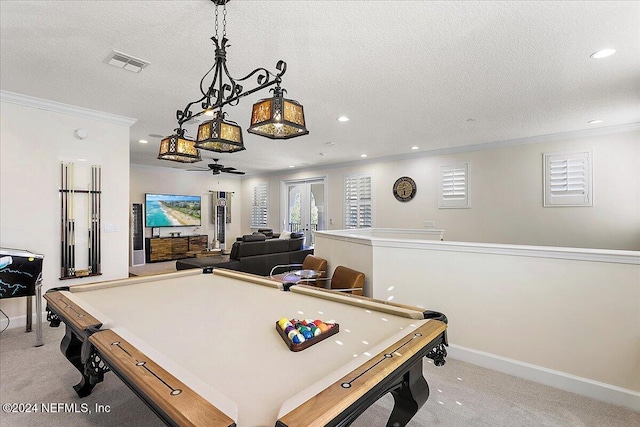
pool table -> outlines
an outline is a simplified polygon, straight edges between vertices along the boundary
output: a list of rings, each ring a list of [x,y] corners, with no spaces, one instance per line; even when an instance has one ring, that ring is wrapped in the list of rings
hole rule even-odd
[[[53,327],[63,322],[67,330],[60,346],[63,353],[82,375],[82,380],[74,388],[80,397],[87,396],[108,371],[112,371],[169,425],[243,426],[327,426],[348,425],[384,394],[391,392],[396,402],[387,425],[404,426],[427,400],[429,389],[422,372],[422,362],[425,355],[441,366],[446,355],[446,317],[439,313],[362,297],[356,297],[303,285],[290,286],[261,277],[229,270],[216,269],[210,274],[195,270],[52,289],[46,293],[48,319]],[[339,324],[339,332],[301,351],[292,352],[276,329],[277,320],[284,318],[333,320]]]

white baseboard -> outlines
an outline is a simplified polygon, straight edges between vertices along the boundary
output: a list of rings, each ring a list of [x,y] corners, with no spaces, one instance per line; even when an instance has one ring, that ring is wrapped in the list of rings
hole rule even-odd
[[[561,372],[488,353],[455,345],[449,345],[448,354],[451,358],[522,378],[601,401],[625,407],[640,412],[640,392],[624,388]]]
[[[26,328],[26,321],[27,315],[19,315],[21,316],[10,317],[8,329],[22,328]],[[0,314],[0,331],[4,329],[7,325],[7,318]],[[35,331],[37,319],[36,313],[32,313],[32,327],[33,331]],[[45,310],[42,315],[42,320],[43,328],[48,325],[46,319],[47,314]]]

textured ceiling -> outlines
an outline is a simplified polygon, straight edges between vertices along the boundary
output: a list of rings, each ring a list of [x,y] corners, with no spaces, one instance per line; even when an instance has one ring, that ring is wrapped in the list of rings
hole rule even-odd
[[[274,71],[277,60],[284,59],[289,67],[282,81],[288,96],[303,103],[310,135],[286,141],[273,141],[247,133],[251,104],[267,95],[266,91],[251,95],[227,111],[244,129],[246,152],[222,155],[203,151],[203,157],[220,157],[223,164],[254,173],[358,160],[364,152],[369,159],[529,137],[640,122],[640,2],[558,1],[477,2],[437,1],[232,1],[227,5],[228,69],[237,78],[260,66]],[[199,97],[199,81],[213,63],[214,4],[209,1],[0,1],[0,89],[138,119],[131,129],[131,163],[170,167],[190,167],[156,159],[160,139],[148,134],[168,135],[176,127],[175,112]],[[102,62],[113,49],[151,62],[141,73],[130,73]],[[590,59],[591,53],[610,46],[618,52],[605,60]],[[346,114],[352,120],[343,124],[335,119]],[[592,119],[604,120],[600,125],[587,124]],[[150,144],[139,144],[137,139],[148,139]]]

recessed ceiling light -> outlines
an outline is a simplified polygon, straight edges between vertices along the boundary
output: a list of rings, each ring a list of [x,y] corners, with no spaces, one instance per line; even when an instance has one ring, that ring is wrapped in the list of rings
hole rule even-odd
[[[366,158],[367,156],[367,154],[361,154],[361,156],[359,157]]]
[[[80,162],[84,162],[87,160],[83,158],[79,158],[79,159],[76,160]]]
[[[292,165],[287,166],[290,168],[294,168],[296,166]]]
[[[591,124],[598,124],[603,122],[603,120],[598,119],[596,120],[592,120],[587,123]]]
[[[605,58],[614,54],[617,51],[614,49],[603,49],[592,54],[590,57],[594,59],[600,59]]]
[[[144,139],[141,139],[137,141],[140,143],[145,144],[149,143],[148,142],[148,141]]]
[[[411,150],[417,150],[420,148],[417,146],[413,146],[412,145]]]
[[[346,122],[350,120],[350,118],[346,116],[341,116],[336,119],[341,122]]]

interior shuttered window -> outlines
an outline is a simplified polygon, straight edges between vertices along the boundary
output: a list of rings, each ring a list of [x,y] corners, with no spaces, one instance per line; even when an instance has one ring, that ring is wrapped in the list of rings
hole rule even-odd
[[[371,175],[351,175],[345,177],[344,185],[345,201],[345,228],[349,229],[356,228],[368,228],[372,227],[372,180]]]
[[[251,218],[251,228],[266,228],[268,225],[268,183],[262,183],[253,187]]]
[[[544,153],[544,207],[561,206],[592,206],[592,173],[591,154],[588,150],[583,152],[563,153]]]
[[[463,163],[455,165],[440,166],[440,191],[438,208],[469,208],[469,163]]]

